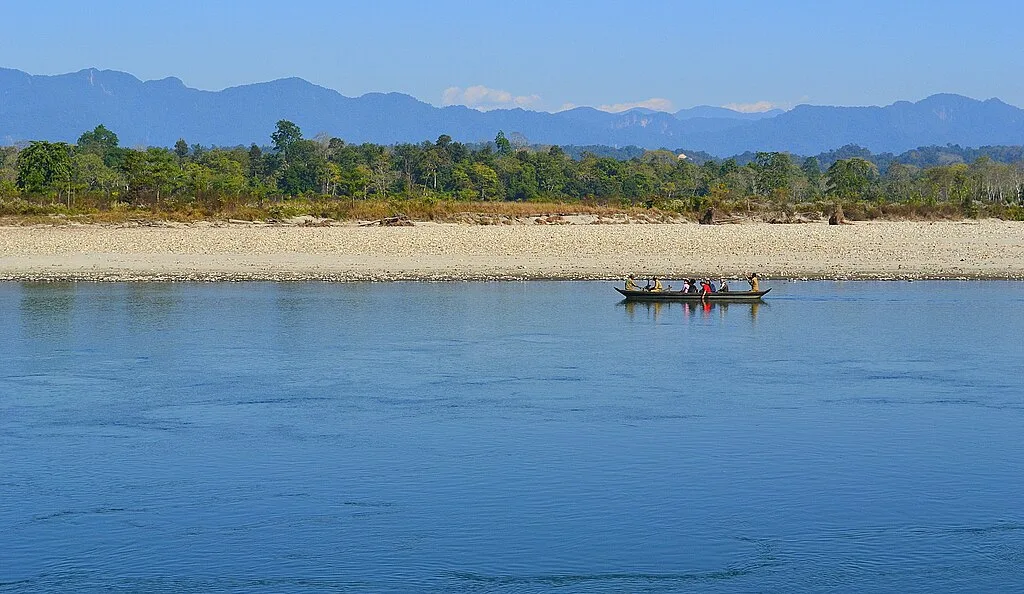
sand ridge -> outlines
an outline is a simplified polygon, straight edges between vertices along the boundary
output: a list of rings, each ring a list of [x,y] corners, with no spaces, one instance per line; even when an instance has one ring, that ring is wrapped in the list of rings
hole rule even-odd
[[[375,280],[617,279],[629,274],[666,277],[738,277],[755,270],[764,278],[850,279],[912,279],[945,278],[1024,279],[1024,223],[985,220],[954,222],[860,222],[850,225],[749,223],[705,226],[696,224],[544,225],[514,225],[418,224],[410,227],[300,226],[209,224],[150,226],[70,225],[66,226],[0,227],[0,280],[186,281],[191,280],[302,280],[356,281]]]

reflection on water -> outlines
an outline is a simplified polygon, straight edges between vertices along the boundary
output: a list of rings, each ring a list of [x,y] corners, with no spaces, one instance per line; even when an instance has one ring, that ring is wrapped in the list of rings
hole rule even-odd
[[[22,328],[26,335],[41,338],[56,335],[67,335],[71,329],[72,312],[75,301],[76,285],[72,283],[27,283],[20,283],[20,308]]]
[[[681,311],[685,319],[699,319],[706,320],[711,318],[713,312],[717,312],[718,318],[724,320],[728,314],[730,307],[747,312],[751,321],[756,322],[759,308],[769,305],[763,302],[739,302],[735,303],[713,302],[652,301],[622,300],[618,302],[625,310],[629,318],[634,318],[640,311],[648,318],[657,321],[664,316],[677,315],[673,312]]]
[[[156,330],[165,329],[177,319],[175,315],[182,302],[180,286],[172,283],[133,283],[125,286],[125,293],[124,303],[128,323],[137,326],[141,329]]]
[[[778,283],[766,303],[621,302],[608,283],[478,283],[0,284],[0,590],[17,592],[482,591],[492,592],[685,591],[1021,591],[1024,524],[1020,429],[1024,424],[1024,380],[1019,370],[1024,311],[1021,283]]]
[[[42,336],[56,332],[66,334],[72,332],[77,319],[86,320],[90,323],[108,326],[112,325],[127,324],[144,331],[165,329],[176,320],[176,314],[181,302],[180,286],[169,283],[146,283],[103,285],[72,283],[35,283],[25,282],[17,285],[20,289],[20,310],[23,329],[27,334]],[[104,299],[95,299],[100,293]]]

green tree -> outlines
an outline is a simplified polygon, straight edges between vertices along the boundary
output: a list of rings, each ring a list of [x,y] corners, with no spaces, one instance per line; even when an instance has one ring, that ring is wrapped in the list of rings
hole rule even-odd
[[[289,146],[302,139],[302,134],[300,128],[292,122],[287,120],[279,120],[276,124],[276,130],[271,135],[271,139],[276,150],[280,153],[286,152]]]
[[[952,173],[952,182],[950,188],[950,198],[962,207],[964,214],[973,217],[977,216],[977,211],[973,202],[971,188],[971,180],[969,174],[969,167],[963,163],[958,163],[950,166]]]
[[[295,195],[318,191],[321,187],[321,181],[326,170],[326,162],[322,156],[319,145],[315,141],[298,139],[287,143],[284,152],[284,164],[279,171],[278,188],[286,194]]]
[[[576,165],[574,179],[575,195],[582,198],[615,196],[622,194],[622,185],[619,173],[620,168],[624,167],[623,163],[608,157],[599,157],[590,152],[585,152],[580,162]]]
[[[18,191],[16,183],[17,177],[17,169],[16,165],[18,149],[12,145],[7,147],[0,147],[0,197],[7,195],[13,195]]]
[[[471,166],[465,163],[460,163],[452,169],[452,184],[458,198],[466,200],[471,200],[475,198],[476,194],[471,173]]]
[[[73,168],[72,175],[75,191],[90,193],[102,192],[104,196],[108,198],[112,197],[114,192],[122,183],[121,176],[118,171],[106,165],[100,155],[93,153],[82,153],[76,152],[73,157]]]
[[[738,200],[747,196],[752,193],[756,182],[756,172],[753,166],[740,167],[734,159],[729,159],[722,165],[722,173],[718,181],[723,182],[728,189],[728,197],[733,200]]]
[[[497,154],[503,156],[511,154],[513,150],[511,142],[506,138],[503,131],[499,130],[494,141]]]
[[[213,189],[212,180],[213,175],[211,170],[203,164],[194,162],[190,162],[185,164],[182,171],[183,177],[183,182],[188,191],[198,200],[202,200]]]
[[[353,198],[361,195],[365,198],[373,176],[372,170],[364,164],[359,164],[348,168],[342,169],[340,173],[338,184],[344,194]]]
[[[176,142],[174,146],[174,152],[178,159],[180,163],[183,163],[189,155],[189,147],[187,143],[183,138],[179,138]]]
[[[560,147],[553,146],[546,153],[542,153],[537,156],[536,171],[538,184],[545,197],[556,198],[561,196],[567,180],[565,168],[567,157]]]
[[[72,181],[72,164],[73,148],[65,142],[54,143],[43,141],[34,141],[17,155],[17,187],[23,191],[32,194],[40,194],[56,192],[59,199],[62,192],[70,192]]]
[[[801,165],[800,169],[803,174],[806,181],[806,193],[805,197],[808,199],[816,199],[821,195],[822,189],[822,174],[819,162],[816,157],[811,156],[806,158]]]
[[[1016,200],[1018,193],[1018,188],[1022,188],[1020,171],[1013,165],[997,162],[987,156],[983,156],[976,159],[970,168],[975,195],[978,199],[993,203],[1003,204]]]
[[[238,196],[246,190],[247,186],[245,166],[239,159],[234,158],[230,151],[215,149],[206,155],[202,163],[210,172],[210,186],[213,191],[221,195]]]
[[[678,192],[682,196],[691,196],[695,194],[699,183],[700,169],[698,166],[687,160],[681,160],[677,160],[668,176],[669,180],[674,184]]]
[[[735,158],[729,158],[721,163],[719,167],[718,176],[720,177],[724,177],[732,173],[739,171],[739,166]]]
[[[624,197],[636,200],[644,200],[652,197],[656,186],[656,182],[655,177],[648,168],[638,166],[631,168],[633,170],[628,173],[622,183],[622,192]]]
[[[333,197],[337,195],[338,189],[342,181],[342,170],[335,162],[327,162],[325,165],[325,173],[326,177],[325,182],[325,187],[323,193]]]
[[[678,160],[677,155],[671,151],[664,149],[645,151],[640,160],[641,162],[654,165],[671,166],[675,164]]]
[[[802,171],[809,181],[816,182],[821,175],[821,170],[819,162],[817,158],[813,156],[805,158],[801,166]]]
[[[255,186],[260,184],[263,180],[266,173],[266,165],[263,152],[254,142],[248,150],[249,164],[248,176],[251,185]]]
[[[387,198],[388,192],[395,177],[394,171],[392,169],[391,156],[386,150],[381,150],[372,162],[371,171],[371,181],[376,193],[382,197]]]
[[[963,202],[969,194],[969,187],[968,166],[962,163],[955,163],[950,165],[931,167],[925,171],[925,183],[930,201],[949,202]]]
[[[498,197],[500,186],[497,174],[492,168],[482,163],[474,163],[469,170],[470,179],[479,200],[492,200]]]
[[[914,198],[915,190],[915,180],[918,175],[918,168],[914,166],[900,163],[894,163],[888,169],[885,176],[885,195],[891,200],[897,202],[903,202],[908,201]]]
[[[757,152],[754,163],[755,177],[754,189],[756,194],[763,196],[772,196],[780,193],[785,194],[791,187],[793,165],[789,154],[778,152]]]
[[[125,169],[127,180],[128,193],[138,202],[144,202],[151,198],[156,204],[182,185],[181,171],[174,153],[164,148],[152,147],[144,151],[130,151],[125,160]]]
[[[79,152],[92,153],[99,155],[106,160],[108,156],[113,154],[118,147],[119,139],[115,133],[107,129],[104,125],[100,124],[91,131],[83,133],[79,138],[76,144]]]
[[[507,183],[505,193],[506,199],[521,201],[530,200],[536,198],[539,194],[539,187],[535,167],[527,158],[515,158],[519,162],[519,166],[509,173],[509,180]],[[517,155],[525,155],[525,153],[521,152]]]
[[[450,161],[446,151],[436,146],[431,146],[425,150],[422,159],[420,163],[425,180],[433,190],[437,191],[439,173],[450,168]]]
[[[411,194],[415,183],[414,174],[419,168],[419,162],[421,158],[418,145],[403,143],[393,147],[393,154],[395,163],[399,169],[399,173],[402,185],[402,189],[407,196]]]
[[[827,180],[827,190],[830,195],[845,199],[855,199],[864,197],[871,185],[878,177],[877,167],[871,162],[859,157],[838,160],[830,166],[826,174]]]

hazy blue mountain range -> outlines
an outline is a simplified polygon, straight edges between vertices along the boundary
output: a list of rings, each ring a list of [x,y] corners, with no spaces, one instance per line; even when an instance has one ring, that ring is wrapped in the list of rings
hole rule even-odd
[[[101,123],[118,134],[123,146],[170,146],[181,137],[191,144],[229,146],[267,143],[277,121],[285,118],[298,124],[308,138],[322,131],[352,143],[370,142],[386,144],[432,140],[445,133],[460,141],[473,142],[493,139],[498,131],[523,134],[530,143],[681,148],[725,156],[751,151],[787,151],[799,154],[815,154],[853,143],[877,152],[900,152],[921,146],[955,144],[971,146],[1024,144],[1024,110],[995,99],[980,101],[952,94],[935,95],[914,103],[902,101],[885,107],[837,107],[801,105],[791,110],[748,114],[717,107],[701,106],[670,113],[639,109],[613,114],[584,106],[555,114],[518,109],[483,112],[460,106],[438,108],[401,93],[372,93],[353,98],[294,77],[211,92],[188,88],[177,77],[145,82],[123,72],[89,69],[57,76],[38,76],[11,69],[0,69],[0,144],[28,140],[75,141],[81,133]]]
[[[710,118],[717,118],[747,120],[758,120],[776,116],[785,112],[780,109],[773,109],[761,112],[745,113],[722,107],[702,105],[677,111],[673,114],[679,119]]]

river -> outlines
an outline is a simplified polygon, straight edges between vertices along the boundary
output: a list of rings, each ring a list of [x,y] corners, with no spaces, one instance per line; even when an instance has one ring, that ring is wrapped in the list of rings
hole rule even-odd
[[[473,591],[478,592],[1003,591],[1024,589],[1024,346],[1024,284],[1017,282],[773,282],[764,303],[702,306],[624,303],[607,282],[79,284],[0,284],[0,592],[152,592]]]

